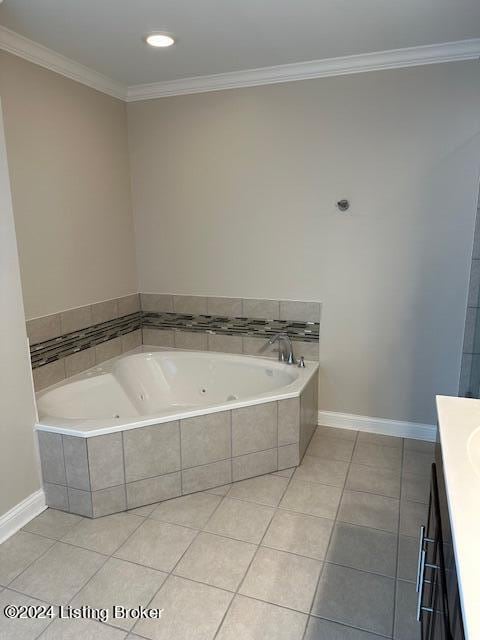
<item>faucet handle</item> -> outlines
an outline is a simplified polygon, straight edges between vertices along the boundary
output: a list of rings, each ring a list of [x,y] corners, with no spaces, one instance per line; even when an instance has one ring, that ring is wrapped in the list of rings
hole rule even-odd
[[[298,367],[301,368],[305,368],[306,364],[305,366],[304,356],[301,356],[299,361],[298,363]]]

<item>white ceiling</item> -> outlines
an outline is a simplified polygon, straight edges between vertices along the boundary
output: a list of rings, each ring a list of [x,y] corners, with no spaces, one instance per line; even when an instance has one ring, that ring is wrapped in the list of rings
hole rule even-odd
[[[0,6],[0,24],[28,38],[126,85],[149,83],[341,56],[453,41],[480,37],[480,0],[131,0],[5,0]],[[149,31],[165,30],[175,34],[179,42],[171,49],[156,50],[146,46],[141,39]]]

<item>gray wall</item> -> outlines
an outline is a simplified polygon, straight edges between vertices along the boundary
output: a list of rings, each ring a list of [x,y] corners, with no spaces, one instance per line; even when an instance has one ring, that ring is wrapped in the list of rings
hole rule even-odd
[[[126,104],[122,102],[15,56],[0,51],[0,89],[3,102],[7,148],[26,317],[34,318],[81,306],[127,295],[137,291],[127,138]]]
[[[463,62],[154,100],[128,104],[133,199],[140,290],[144,292],[310,300],[322,301],[320,409],[410,421],[434,423],[434,394],[457,394],[478,182],[480,150],[480,68],[476,62]],[[333,205],[341,196],[351,198],[352,209],[344,216]]]
[[[5,489],[0,492],[0,516],[40,488],[40,482],[34,440],[33,426],[35,419],[35,410],[23,306],[15,232],[12,210],[9,179],[4,140],[2,114],[0,103],[0,300],[1,304],[0,323],[0,378],[3,387],[0,396],[0,487]]]

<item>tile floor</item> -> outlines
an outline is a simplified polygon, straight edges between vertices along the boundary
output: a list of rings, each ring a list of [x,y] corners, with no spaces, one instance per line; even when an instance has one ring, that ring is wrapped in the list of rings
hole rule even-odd
[[[376,640],[383,637],[399,640],[419,640],[419,628],[414,620],[417,529],[426,516],[430,462],[434,456],[432,443],[319,427],[298,470],[282,471],[123,513],[92,520],[49,509],[0,546],[0,639],[116,640],[142,638],[154,640]],[[115,604],[127,607],[146,606],[163,609],[161,620],[110,620],[107,624],[91,620],[8,620],[2,613],[6,604],[35,605],[42,603],[108,608]]]

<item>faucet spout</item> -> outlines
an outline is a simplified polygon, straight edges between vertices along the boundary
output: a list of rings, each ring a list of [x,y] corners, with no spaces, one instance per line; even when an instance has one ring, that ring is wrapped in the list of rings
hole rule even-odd
[[[284,362],[289,365],[296,364],[296,360],[294,355],[292,342],[290,337],[286,333],[282,332],[273,336],[269,339],[267,343],[262,350],[264,350],[267,346],[272,345],[277,342],[279,343],[279,361]]]

